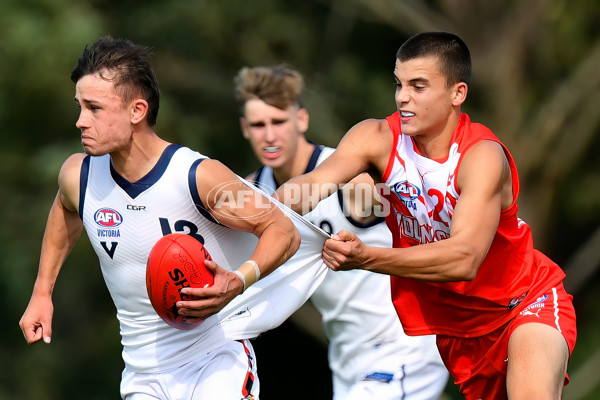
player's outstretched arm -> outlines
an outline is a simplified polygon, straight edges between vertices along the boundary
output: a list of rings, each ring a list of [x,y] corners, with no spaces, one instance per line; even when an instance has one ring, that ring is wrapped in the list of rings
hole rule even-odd
[[[79,173],[84,154],[77,154],[72,156],[64,163],[59,176],[59,191],[50,210],[43,239],[38,273],[31,298],[28,306],[19,323],[27,343],[32,344],[42,340],[49,344],[52,334],[52,319],[53,313],[52,292],[61,267],[82,232],[83,224],[77,213],[79,185]]]
[[[257,276],[264,277],[286,261],[296,252],[300,244],[300,235],[291,220],[275,205],[271,201],[243,183],[232,171],[216,160],[205,160],[199,166],[197,172],[197,186],[202,202],[219,222],[233,229],[251,233],[259,238],[256,249],[250,258],[253,262],[245,263],[238,271],[245,273],[245,285],[249,286],[256,281]],[[245,288],[241,277],[220,267],[213,262],[206,262],[207,267],[215,272],[215,280],[213,286],[206,288],[182,288],[182,293],[197,296],[198,300],[179,302],[179,314],[195,317],[205,318],[219,311]]]
[[[344,270],[362,268],[385,274],[437,282],[470,280],[474,279],[494,237],[499,221],[501,211],[511,205],[513,201],[510,169],[505,155],[500,145],[489,141],[485,141],[476,145],[465,154],[458,177],[458,184],[461,194],[454,211],[449,238],[439,241],[406,248],[381,248],[364,245],[353,233],[343,231],[333,238],[326,241],[323,252],[323,259],[329,267],[335,270]]]
[[[327,197],[361,173],[373,168],[379,171],[379,175],[383,174],[392,145],[393,138],[386,121],[371,119],[360,122],[349,130],[342,139],[334,152],[311,172],[291,179],[280,187],[274,195],[277,199],[300,214],[305,214],[312,210],[321,200]]]

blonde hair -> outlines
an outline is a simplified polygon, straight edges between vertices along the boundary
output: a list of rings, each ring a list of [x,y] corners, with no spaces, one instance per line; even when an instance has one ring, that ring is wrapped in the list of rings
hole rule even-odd
[[[284,65],[269,67],[262,66],[251,68],[246,66],[240,70],[234,79],[235,87],[235,94],[236,98],[240,104],[242,115],[244,112],[244,106],[247,101],[257,98],[263,101],[267,104],[283,110],[287,109],[290,105],[297,105],[302,108],[302,99],[304,87],[304,80],[302,76],[298,71],[291,69]]]

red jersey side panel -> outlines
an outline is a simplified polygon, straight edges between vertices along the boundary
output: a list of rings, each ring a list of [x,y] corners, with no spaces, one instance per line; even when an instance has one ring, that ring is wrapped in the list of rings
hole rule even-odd
[[[390,203],[392,211],[385,219],[393,235],[394,247],[408,247],[449,238],[454,208],[460,196],[456,181],[463,156],[470,147],[483,140],[495,141],[503,146],[511,168],[513,183],[513,204],[501,213],[498,229],[486,257],[473,281],[442,283],[432,283],[391,276],[392,298],[406,333],[411,335],[436,334],[464,337],[480,336],[498,328],[519,312],[528,303],[525,299],[535,299],[540,294],[559,283],[564,277],[563,271],[553,262],[533,248],[531,232],[528,225],[517,217],[517,201],[519,186],[516,165],[508,150],[490,130],[481,124],[471,123],[467,114],[462,114],[460,122],[453,135],[448,158],[441,163],[422,156],[416,152],[411,138],[401,134],[399,116],[397,112],[386,119],[394,135],[395,145],[383,178],[387,188],[380,194]]]

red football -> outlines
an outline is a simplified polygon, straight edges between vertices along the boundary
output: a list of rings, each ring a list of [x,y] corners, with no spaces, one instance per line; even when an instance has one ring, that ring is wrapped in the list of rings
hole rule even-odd
[[[213,285],[214,279],[212,272],[205,267],[204,260],[211,260],[209,253],[200,241],[189,235],[181,233],[171,233],[158,240],[150,252],[147,263],[146,278],[147,289],[149,298],[156,312],[166,323],[175,328],[187,330],[200,325],[203,321],[186,321],[185,317],[178,314],[176,303],[181,300],[190,300],[189,296],[181,295],[180,290],[185,287],[205,287]]]

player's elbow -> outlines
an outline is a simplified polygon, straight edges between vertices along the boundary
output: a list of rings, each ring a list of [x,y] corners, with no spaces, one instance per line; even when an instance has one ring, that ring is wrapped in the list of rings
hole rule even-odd
[[[282,260],[285,261],[295,254],[299,247],[301,242],[301,236],[298,230],[290,218],[282,216],[283,217],[279,219],[276,224],[272,225],[273,229],[270,234],[278,243],[277,247],[283,250]]]
[[[470,281],[474,280],[477,275],[478,268],[474,268],[472,266],[465,268],[461,278],[458,280],[463,281]]]
[[[476,277],[483,258],[474,246],[466,245],[457,251],[459,256],[457,260],[458,267],[455,269],[456,273],[455,279],[458,281],[473,281]]]

